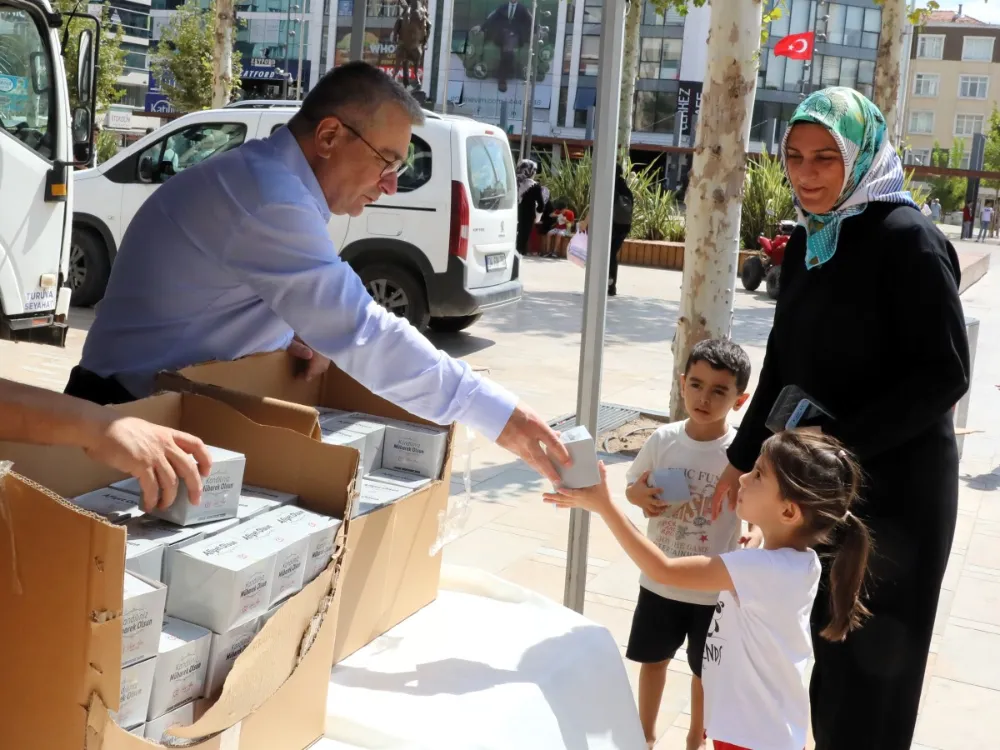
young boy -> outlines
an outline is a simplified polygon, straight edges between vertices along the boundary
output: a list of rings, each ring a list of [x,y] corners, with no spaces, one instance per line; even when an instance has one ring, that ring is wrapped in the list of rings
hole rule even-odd
[[[728,463],[726,452],[736,433],[727,423],[729,412],[745,404],[751,367],[747,353],[730,340],[706,340],[696,344],[689,358],[681,385],[688,420],[662,426],[647,440],[627,474],[627,499],[642,509],[649,520],[647,536],[670,557],[720,554],[737,548],[740,536],[740,520],[727,506],[718,518],[712,521],[712,499],[718,479]],[[687,660],[693,675],[691,687],[691,718],[687,744],[688,750],[704,748],[703,694],[700,676],[706,637],[715,609],[717,593],[694,592],[660,585],[642,575],[626,657],[641,664],[638,691],[639,714],[650,749],[655,745],[655,727],[670,660],[687,637]],[[661,488],[649,487],[653,471],[673,468],[683,472],[690,494],[689,501],[667,502],[678,498],[661,497]]]

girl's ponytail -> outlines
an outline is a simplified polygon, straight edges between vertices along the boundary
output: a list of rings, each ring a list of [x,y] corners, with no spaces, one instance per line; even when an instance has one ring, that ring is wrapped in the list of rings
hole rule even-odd
[[[848,510],[842,519],[838,533],[838,547],[831,570],[829,583],[832,616],[830,622],[819,635],[830,641],[843,641],[848,633],[861,625],[865,617],[871,615],[860,599],[871,543],[870,533],[862,520]]]

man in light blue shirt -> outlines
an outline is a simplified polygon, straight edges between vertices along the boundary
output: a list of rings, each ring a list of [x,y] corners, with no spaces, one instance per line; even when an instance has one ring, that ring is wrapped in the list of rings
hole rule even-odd
[[[440,424],[463,421],[522,458],[554,481],[556,474],[541,447],[562,462],[569,459],[556,434],[529,408],[518,404],[515,396],[431,345],[419,332],[375,303],[352,268],[338,258],[327,228],[331,213],[357,216],[383,194],[393,194],[408,150],[412,125],[423,122],[422,110],[400,86],[374,66],[354,63],[330,71],[317,84],[290,123],[267,139],[251,142],[174,175],[140,207],[124,236],[105,295],[85,343],[81,365],[72,372],[66,393],[102,403],[126,401],[151,394],[156,373],[210,360],[230,360],[254,353],[284,349],[310,360],[308,376],[319,374],[331,361],[376,393],[421,417]]]

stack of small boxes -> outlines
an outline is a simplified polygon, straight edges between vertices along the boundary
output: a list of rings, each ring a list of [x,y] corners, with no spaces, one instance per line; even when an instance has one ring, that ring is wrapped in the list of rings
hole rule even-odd
[[[323,442],[354,447],[361,455],[357,479],[360,497],[354,511],[355,518],[405,497],[440,478],[446,455],[448,434],[445,428],[420,425],[359,413],[352,413],[326,408],[319,408]]]
[[[195,700],[218,695],[236,660],[282,604],[323,571],[331,561],[340,521],[298,507],[295,495],[242,484],[246,460],[241,454],[210,446],[213,463],[211,475],[204,480],[200,504],[192,505],[182,484],[171,507],[142,513],[138,480],[131,478],[74,499],[74,504],[127,528],[124,596],[121,701],[115,720],[127,731],[161,743],[170,727],[193,723]],[[360,454],[357,484],[360,494],[355,517],[396,501],[441,477],[447,446],[447,430],[320,407],[323,442],[355,448]]]
[[[74,499],[75,505],[125,526],[127,531],[123,618],[121,703],[114,720],[132,733],[161,743],[170,727],[194,722],[194,700],[218,695],[237,658],[281,604],[319,574],[330,562],[340,521],[299,508],[295,495],[243,485],[245,456],[212,447],[213,471],[204,482],[200,505],[191,505],[183,486],[171,508],[142,513],[138,483],[133,478]]]

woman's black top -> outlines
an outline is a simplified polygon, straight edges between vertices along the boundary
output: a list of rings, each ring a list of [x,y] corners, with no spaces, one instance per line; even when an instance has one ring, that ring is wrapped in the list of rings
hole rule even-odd
[[[772,433],[763,424],[782,387],[795,384],[830,411],[836,423],[827,430],[858,455],[867,476],[862,513],[872,517],[895,516],[937,503],[942,492],[957,493],[957,458],[951,409],[970,386],[970,366],[965,321],[958,291],[960,272],[956,251],[935,225],[910,206],[872,202],[860,215],[843,220],[836,254],[827,264],[808,270],[805,265],[806,230],[797,227],[788,243],[781,269],[780,290],[759,383],[728,455],[733,466],[747,472],[753,466],[763,441]]]
[[[540,184],[536,183],[529,188],[525,192],[520,198],[518,206],[518,227],[531,227],[535,223],[537,214],[543,211],[546,203],[543,190]]]

